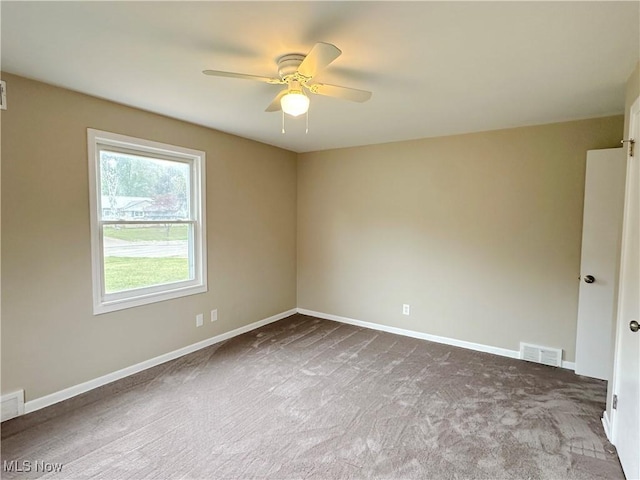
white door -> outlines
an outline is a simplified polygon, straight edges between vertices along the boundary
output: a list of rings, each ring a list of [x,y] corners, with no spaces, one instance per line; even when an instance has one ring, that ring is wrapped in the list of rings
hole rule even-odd
[[[640,334],[635,327],[640,318],[640,154],[640,98],[632,105],[628,138],[636,139],[634,156],[628,158],[623,231],[617,325],[617,331],[613,388],[613,392],[617,397],[617,408],[612,410],[613,438],[623,469],[628,480],[640,478]]]
[[[613,149],[593,150],[587,152],[583,222],[581,265],[576,345],[575,373],[601,379],[610,380],[613,366],[613,345],[617,288],[618,282],[626,168],[626,155],[623,147]]]

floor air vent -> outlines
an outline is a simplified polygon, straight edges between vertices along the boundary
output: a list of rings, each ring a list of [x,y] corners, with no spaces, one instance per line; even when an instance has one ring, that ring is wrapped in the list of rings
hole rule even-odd
[[[4,421],[24,414],[24,390],[20,390],[0,397],[1,411],[1,421],[4,422]]]
[[[520,342],[520,359],[532,362],[539,363],[551,366],[560,367],[562,360],[562,350],[553,348],[529,344]]]

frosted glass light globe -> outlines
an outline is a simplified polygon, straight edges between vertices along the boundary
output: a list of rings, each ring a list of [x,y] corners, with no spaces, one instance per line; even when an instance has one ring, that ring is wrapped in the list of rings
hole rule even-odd
[[[309,107],[309,98],[300,91],[292,90],[281,98],[281,107],[284,112],[292,116],[296,117],[307,112]]]

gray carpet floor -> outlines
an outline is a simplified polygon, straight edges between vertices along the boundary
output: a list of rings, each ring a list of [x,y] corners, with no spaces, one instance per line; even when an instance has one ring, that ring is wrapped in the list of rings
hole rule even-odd
[[[605,406],[606,383],[558,369],[300,315],[296,315],[42,410],[2,423],[2,478],[111,479],[336,479],[359,478],[419,479],[624,479],[614,448],[607,441],[599,419]],[[61,473],[34,471],[35,462],[62,463]],[[5,461],[31,462],[32,472],[10,472]]]

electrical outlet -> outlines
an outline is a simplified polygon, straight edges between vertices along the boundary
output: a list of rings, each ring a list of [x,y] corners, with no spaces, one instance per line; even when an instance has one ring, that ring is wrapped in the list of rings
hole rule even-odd
[[[403,304],[402,311],[403,315],[410,315],[410,305],[408,304]]]
[[[196,325],[197,327],[201,327],[203,324],[203,314],[197,314],[196,319]]]
[[[211,322],[214,322],[218,320],[218,313],[217,309],[213,309],[215,310],[211,310]]]

